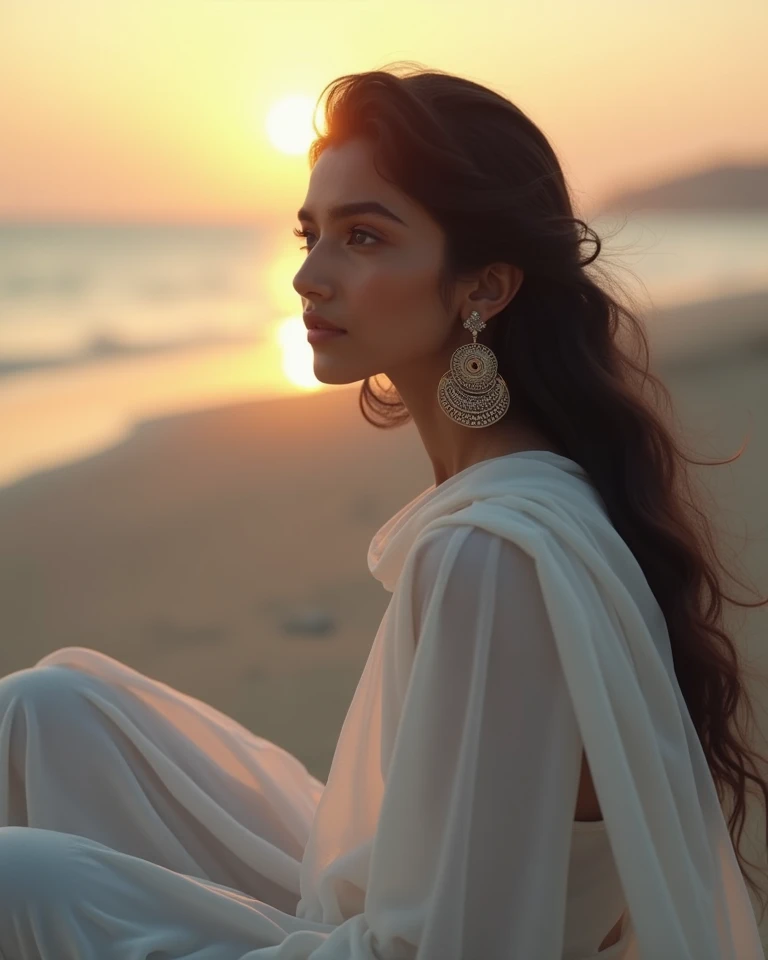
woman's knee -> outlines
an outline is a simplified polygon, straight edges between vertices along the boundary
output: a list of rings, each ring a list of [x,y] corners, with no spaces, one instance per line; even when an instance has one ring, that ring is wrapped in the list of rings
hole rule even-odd
[[[69,754],[73,744],[77,744],[82,752],[94,745],[94,737],[98,735],[98,726],[93,722],[95,717],[94,694],[108,696],[110,691],[103,689],[103,681],[78,669],[56,664],[26,668],[0,678],[0,724],[5,723],[10,730],[8,743],[10,763],[20,774],[28,768],[28,752],[33,743],[41,744],[50,763]],[[0,758],[6,754],[0,746]]]
[[[6,711],[14,702],[33,707],[37,713],[48,713],[63,720],[60,708],[81,694],[89,680],[82,672],[74,668],[56,664],[25,668],[0,678],[0,716],[4,715]]]

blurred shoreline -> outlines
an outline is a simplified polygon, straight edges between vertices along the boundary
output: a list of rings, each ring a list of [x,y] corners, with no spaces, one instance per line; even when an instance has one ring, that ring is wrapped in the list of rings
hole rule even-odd
[[[237,417],[236,407],[276,399],[310,399],[341,389],[318,384],[302,389],[292,384],[283,368],[278,345],[268,337],[256,342],[185,348],[172,356],[118,357],[57,372],[41,371],[0,382],[0,419],[3,423],[3,450],[0,459],[0,492],[39,474],[109,450],[157,419],[166,420],[230,406]],[[722,358],[725,352],[768,351],[768,289],[655,310],[644,317],[652,353],[652,366],[671,368],[706,362],[711,357]]]

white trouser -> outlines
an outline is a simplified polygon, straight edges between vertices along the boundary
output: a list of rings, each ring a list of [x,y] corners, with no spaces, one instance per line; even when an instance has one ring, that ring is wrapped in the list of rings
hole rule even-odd
[[[0,957],[4,960],[242,960],[254,948],[258,960],[274,954],[258,949],[280,944],[291,931],[332,929],[294,917],[299,895],[299,867],[322,786],[291,753],[248,731],[226,715],[93,649],[69,647],[55,651],[34,666],[0,678]]]

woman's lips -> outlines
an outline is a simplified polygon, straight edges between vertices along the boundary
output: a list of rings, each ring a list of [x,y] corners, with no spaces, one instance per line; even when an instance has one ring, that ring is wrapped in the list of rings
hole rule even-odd
[[[307,332],[307,341],[312,344],[319,343],[342,336],[346,335],[346,331],[336,329],[320,328],[310,328]]]

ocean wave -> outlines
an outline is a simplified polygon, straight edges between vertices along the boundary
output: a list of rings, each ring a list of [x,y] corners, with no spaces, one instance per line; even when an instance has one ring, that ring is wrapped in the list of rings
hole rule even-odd
[[[220,346],[230,344],[253,344],[260,339],[258,335],[250,334],[213,335],[207,334],[181,339],[172,339],[141,343],[129,342],[112,333],[99,333],[91,336],[74,352],[63,354],[0,356],[0,378],[38,370],[57,368],[69,368],[126,356],[144,356],[176,353],[208,346]]]

